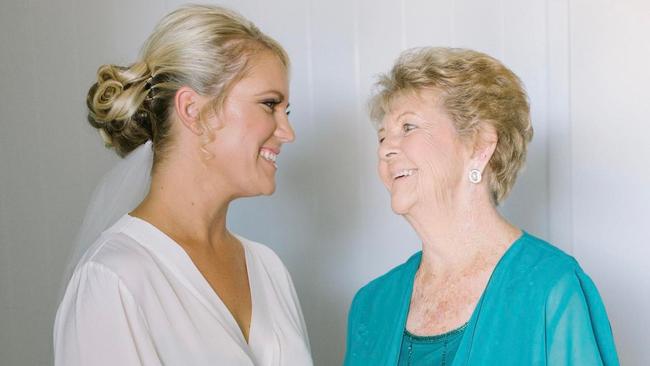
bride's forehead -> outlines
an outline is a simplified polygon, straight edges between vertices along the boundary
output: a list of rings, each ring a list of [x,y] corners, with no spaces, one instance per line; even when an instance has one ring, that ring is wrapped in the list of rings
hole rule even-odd
[[[273,56],[276,60],[271,59],[266,61],[260,60],[255,63],[251,64],[250,68],[245,72],[242,78],[233,85],[232,91],[240,90],[246,90],[258,93],[268,90],[275,90],[285,96],[288,96],[289,83],[287,70],[277,57]]]
[[[288,78],[288,70],[286,66],[277,55],[267,51],[264,51],[251,57],[248,63],[247,72],[244,78],[248,77],[269,78]]]

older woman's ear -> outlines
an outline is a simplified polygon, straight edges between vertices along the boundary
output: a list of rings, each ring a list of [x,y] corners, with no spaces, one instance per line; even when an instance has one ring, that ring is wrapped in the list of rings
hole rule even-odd
[[[477,169],[483,172],[491,158],[496,148],[498,141],[498,137],[495,127],[487,123],[482,123],[475,134],[473,140],[472,169]]]

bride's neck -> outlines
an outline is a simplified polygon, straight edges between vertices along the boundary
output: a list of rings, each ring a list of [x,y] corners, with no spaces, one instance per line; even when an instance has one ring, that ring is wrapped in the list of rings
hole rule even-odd
[[[156,171],[153,175],[149,192],[141,204],[132,211],[131,215],[141,218],[151,223],[170,236],[180,241],[206,243],[217,243],[225,241],[231,237],[226,228],[226,220],[229,204],[232,199],[212,187],[219,186],[212,183],[210,189],[201,186],[201,178],[193,179],[197,174],[180,169],[173,172],[162,170]]]

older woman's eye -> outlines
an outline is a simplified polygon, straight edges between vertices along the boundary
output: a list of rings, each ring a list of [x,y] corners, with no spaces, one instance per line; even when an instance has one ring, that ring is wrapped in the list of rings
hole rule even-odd
[[[384,142],[383,141],[385,140],[385,137],[380,137],[382,136],[378,137],[378,141],[380,144]]]
[[[414,125],[409,123],[405,123],[403,126],[404,133],[405,132],[409,132],[417,127],[417,126]]]

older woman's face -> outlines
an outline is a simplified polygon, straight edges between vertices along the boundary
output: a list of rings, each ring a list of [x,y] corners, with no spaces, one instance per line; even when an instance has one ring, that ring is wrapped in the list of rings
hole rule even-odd
[[[417,93],[402,94],[395,98],[391,105],[391,110],[384,117],[379,130],[378,169],[381,180],[391,194],[391,204],[394,211],[399,214],[406,214],[417,208],[443,208],[453,204],[453,200],[463,183],[468,168],[471,151],[458,135],[452,121],[440,103],[435,91],[424,90]]]

